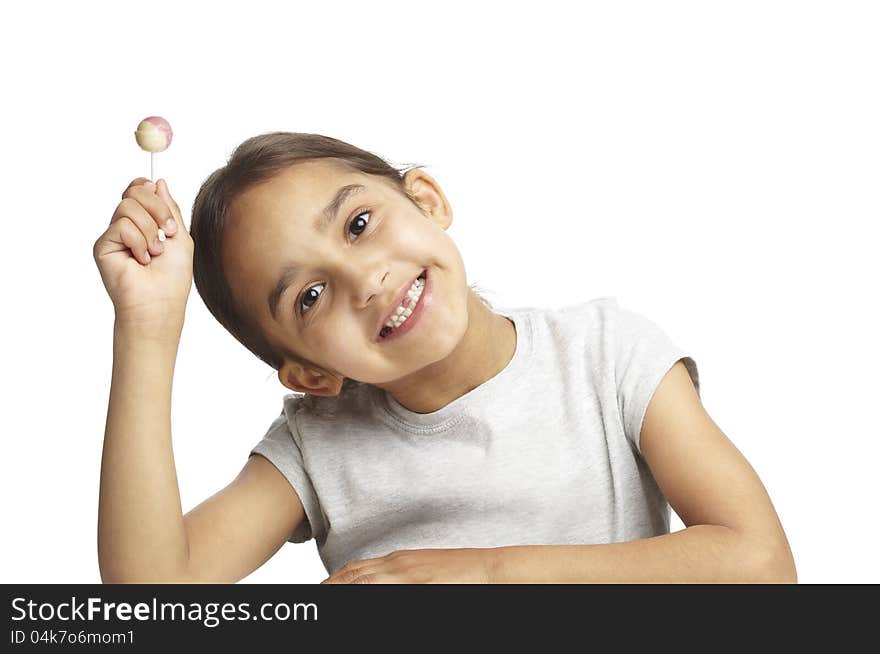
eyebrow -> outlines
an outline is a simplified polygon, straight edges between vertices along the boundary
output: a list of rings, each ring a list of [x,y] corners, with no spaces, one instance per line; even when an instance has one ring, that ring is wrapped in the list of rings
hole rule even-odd
[[[339,210],[348,199],[365,188],[363,184],[349,184],[339,188],[329,204],[313,219],[313,230],[321,234],[325,233],[328,227],[335,219]],[[291,264],[283,268],[275,286],[266,299],[273,319],[277,321],[277,308],[284,293],[293,283],[303,270],[298,264]]]

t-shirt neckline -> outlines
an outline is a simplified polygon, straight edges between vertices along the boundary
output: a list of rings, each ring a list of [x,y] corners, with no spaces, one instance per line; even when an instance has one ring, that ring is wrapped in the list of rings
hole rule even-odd
[[[430,413],[416,413],[401,405],[395,398],[382,388],[372,386],[374,402],[382,415],[391,420],[394,426],[415,433],[433,433],[447,429],[465,415],[467,407],[487,399],[496,387],[522,372],[530,359],[534,337],[531,310],[527,308],[501,308],[493,310],[498,314],[509,318],[513,321],[516,331],[516,341],[515,350],[511,359],[501,371],[475,388],[454,400],[442,408]]]

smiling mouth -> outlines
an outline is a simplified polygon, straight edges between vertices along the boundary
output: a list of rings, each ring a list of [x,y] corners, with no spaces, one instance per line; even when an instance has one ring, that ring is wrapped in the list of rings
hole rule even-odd
[[[380,331],[379,338],[384,339],[395,330],[406,322],[420,300],[425,288],[426,276],[426,270],[424,270],[414,282],[403,301],[395,310]],[[407,304],[406,297],[410,298]],[[416,282],[422,282],[418,285]]]

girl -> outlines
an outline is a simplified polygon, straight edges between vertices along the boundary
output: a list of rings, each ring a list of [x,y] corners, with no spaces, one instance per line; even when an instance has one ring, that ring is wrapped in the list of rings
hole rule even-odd
[[[281,132],[249,138],[203,184],[194,202],[190,236],[165,181],[133,180],[93,252],[115,310],[113,373],[102,466],[99,514],[99,562],[104,582],[238,581],[268,560],[285,543],[315,539],[331,583],[673,581],[796,581],[793,557],[774,508],[755,472],[701,407],[697,364],[649,320],[605,297],[559,309],[521,308],[495,311],[469,287],[460,253],[447,233],[453,212],[438,183],[418,166],[400,171],[369,152],[326,136]],[[230,333],[274,370],[292,393],[232,484],[182,516],[171,446],[170,401],[173,369],[192,277],[207,308]],[[669,503],[688,528],[669,534]],[[160,243],[157,230],[167,224],[168,239]]]

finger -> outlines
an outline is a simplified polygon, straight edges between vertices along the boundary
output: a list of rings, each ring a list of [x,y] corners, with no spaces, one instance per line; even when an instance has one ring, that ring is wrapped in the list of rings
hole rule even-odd
[[[373,583],[370,581],[358,581],[364,579],[373,579],[375,575],[381,568],[378,566],[363,565],[350,568],[350,569],[337,571],[337,583],[345,584],[360,583]]]
[[[332,584],[343,583],[347,583],[344,578],[360,567],[362,562],[360,561],[349,561],[330,575],[323,583]]]
[[[143,177],[138,177],[133,180],[123,192],[122,198],[126,198],[125,193],[130,189],[136,186],[150,185],[151,183],[153,186],[153,191],[155,189],[155,185],[150,179]]]
[[[144,241],[148,246],[152,255],[159,255],[164,249],[164,245],[158,239],[158,226],[155,218],[135,198],[125,198],[117,207],[111,219],[111,225],[116,221],[126,217],[141,231]],[[155,201],[162,202],[154,196]]]
[[[178,229],[186,229],[179,206],[171,195],[167,183],[165,179],[160,179],[157,184],[157,193],[169,208],[172,212],[174,220],[172,224],[167,225],[168,233],[172,234]]]
[[[368,584],[383,583],[375,575],[367,573],[359,576],[352,580],[350,583],[355,584]]]
[[[156,216],[155,210],[162,209],[162,204],[157,203],[155,199],[156,195],[156,184],[146,178],[135,178],[123,194],[123,199],[131,197],[139,200],[155,218],[159,227],[158,237],[160,243],[165,240],[166,232],[163,228],[169,224],[167,215],[163,210],[159,216]],[[167,233],[172,234],[177,229],[173,228]],[[149,193],[152,195],[144,195],[144,191]],[[175,224],[173,220],[169,223],[173,226]]]
[[[150,263],[151,257],[148,251],[147,243],[140,229],[130,218],[123,216],[111,230],[108,234],[108,238],[129,248],[137,260],[144,265]]]
[[[127,190],[124,195],[126,199],[130,198],[135,200],[144,207],[153,218],[158,228],[164,228],[168,220],[173,218],[173,214],[167,203],[155,192],[144,186],[134,186]]]
[[[154,192],[150,190],[145,186],[136,186],[126,191],[126,199],[133,199],[146,209],[156,224],[157,229],[164,229],[170,222],[174,226],[173,214],[167,203]],[[169,232],[166,230],[160,237],[160,241],[164,239],[166,233],[172,234],[176,228]]]

